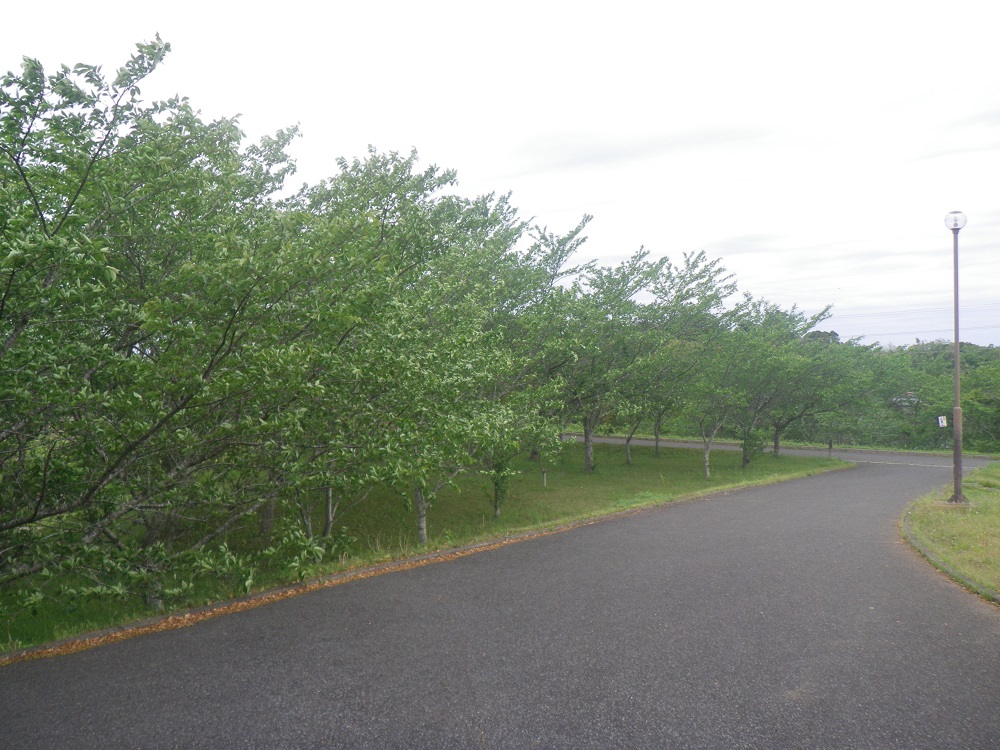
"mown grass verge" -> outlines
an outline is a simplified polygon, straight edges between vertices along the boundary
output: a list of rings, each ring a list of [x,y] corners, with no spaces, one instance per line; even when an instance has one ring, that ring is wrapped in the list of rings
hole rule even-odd
[[[439,493],[428,513],[429,540],[427,546],[416,545],[415,516],[404,497],[390,492],[375,493],[337,518],[349,541],[336,559],[311,566],[304,575],[275,572],[259,576],[253,594],[246,598],[237,587],[226,588],[220,578],[211,576],[185,600],[160,613],[139,601],[45,600],[32,609],[17,612],[0,633],[0,663],[25,658],[24,649],[61,640],[55,647],[33,652],[30,656],[73,651],[140,633],[180,627],[230,611],[238,611],[328,585],[477,551],[468,547],[481,544],[483,549],[551,532],[619,512],[712,494],[729,489],[777,482],[850,466],[837,459],[759,456],[746,470],[740,467],[740,453],[720,450],[712,453],[712,480],[703,479],[701,450],[672,449],[632,448],[633,464],[626,465],[622,446],[595,445],[596,471],[590,475],[583,471],[582,445],[568,444],[557,459],[547,465],[544,480],[540,465],[523,458],[512,467],[519,473],[510,480],[510,494],[498,520],[493,518],[492,485],[486,476],[468,474]],[[89,632],[90,638],[69,642]]]
[[[969,502],[968,506],[953,506],[946,502],[953,492],[950,486],[914,502],[904,513],[902,523],[904,534],[910,543],[934,565],[963,585],[984,597],[1000,603],[1000,464],[994,464],[973,472],[964,479],[963,492]]]

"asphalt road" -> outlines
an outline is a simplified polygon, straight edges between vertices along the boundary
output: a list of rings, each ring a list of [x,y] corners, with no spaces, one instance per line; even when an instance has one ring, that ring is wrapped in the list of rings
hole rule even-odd
[[[856,469],[664,507],[436,565],[354,582],[232,616],[62,657],[0,667],[0,748],[796,748],[997,748],[1000,744],[1000,609],[971,595],[933,570],[900,540],[897,521],[909,500],[950,482],[950,459],[863,454]]]

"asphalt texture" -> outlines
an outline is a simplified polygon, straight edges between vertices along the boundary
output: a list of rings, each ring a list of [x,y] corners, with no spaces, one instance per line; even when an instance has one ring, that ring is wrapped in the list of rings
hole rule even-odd
[[[1000,748],[1000,608],[965,591],[929,566],[900,539],[899,517],[910,500],[951,482],[949,458],[860,454],[858,468],[654,509],[447,562],[353,582],[187,628],[126,641],[67,656],[0,667],[0,748],[862,748]]]

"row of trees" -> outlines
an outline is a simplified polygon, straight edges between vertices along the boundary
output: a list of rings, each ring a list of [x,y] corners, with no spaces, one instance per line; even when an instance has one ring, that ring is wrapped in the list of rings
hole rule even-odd
[[[163,60],[168,44],[148,43],[111,79],[84,64],[49,75],[33,60],[3,79],[0,107],[0,588],[50,576],[89,581],[96,591],[129,574],[137,587],[161,588],[164,571],[203,567],[226,539],[259,528],[260,554],[321,555],[336,542],[338,514],[377,487],[393,487],[414,506],[420,541],[426,540],[426,510],[436,491],[461,472],[484,471],[494,482],[494,514],[501,514],[512,458],[530,451],[544,463],[567,428],[583,429],[588,470],[593,470],[592,437],[601,429],[701,434],[708,477],[712,445],[720,435],[741,440],[745,465],[770,441],[777,454],[783,434],[858,434],[857,420],[880,409],[897,410],[899,394],[912,390],[882,352],[814,330],[827,313],[811,317],[738,294],[732,277],[702,253],[685,255],[678,264],[640,250],[613,268],[576,260],[588,218],[564,236],[522,221],[506,196],[461,197],[451,172],[418,166],[416,156],[370,151],[364,160],[340,161],[337,175],[288,197],[277,198],[294,166],[284,150],[296,133],[291,129],[246,148],[235,120],[203,121],[185,99],[143,104],[137,85]]]
[[[868,396],[844,409],[802,420],[789,434],[799,440],[930,450],[950,449],[952,436],[951,415],[954,399],[954,344],[944,341],[918,342],[913,345],[874,350],[859,362],[859,377],[870,378],[873,386]],[[965,448],[992,454],[1000,450],[1000,348],[962,343],[961,348],[963,427]],[[938,416],[947,417],[948,425],[942,429],[938,422]]]

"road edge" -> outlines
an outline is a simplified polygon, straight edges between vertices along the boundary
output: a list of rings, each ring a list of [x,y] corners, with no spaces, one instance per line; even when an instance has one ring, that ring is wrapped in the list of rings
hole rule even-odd
[[[907,507],[903,514],[900,525],[904,540],[933,567],[970,592],[996,605],[1000,605],[1000,593],[961,574],[929,550],[916,536],[912,530],[910,522],[911,508]]]
[[[444,562],[624,517],[665,508],[683,503],[708,500],[750,487],[767,486],[772,482],[713,488],[707,491],[667,498],[606,513],[579,518],[545,527],[451,548],[442,549],[311,578],[299,583],[280,586],[233,599],[216,602],[192,609],[178,611],[96,631],[92,631],[56,641],[0,654],[0,669],[12,664],[67,655],[142,636],[189,627],[207,620],[248,610],[322,589],[330,588],[363,579]],[[854,469],[856,464],[845,461],[843,466],[826,469],[822,473]],[[775,483],[805,479],[815,475],[789,476]]]

